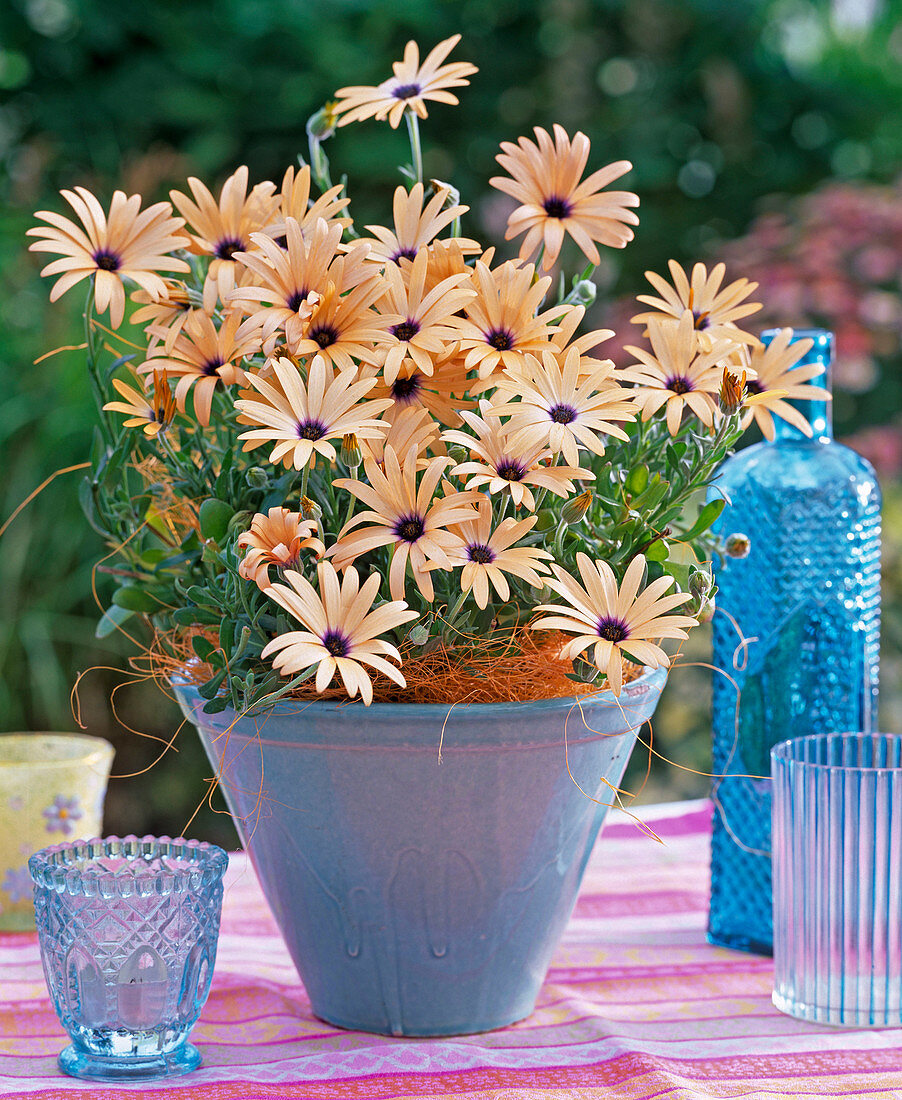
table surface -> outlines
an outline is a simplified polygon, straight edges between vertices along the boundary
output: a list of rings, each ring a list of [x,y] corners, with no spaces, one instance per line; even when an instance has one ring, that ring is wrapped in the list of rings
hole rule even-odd
[[[133,1096],[221,1100],[267,1098],[467,1098],[471,1100],[612,1100],[805,1097],[902,1098],[902,1030],[841,1030],[804,1023],[780,1014],[771,1004],[772,960],[707,945],[705,936],[711,806],[701,801],[641,808],[639,814],[660,840],[653,840],[624,814],[612,814],[590,861],[577,906],[541,992],[535,1014],[516,1026],[482,1035],[436,1040],[399,1039],[338,1030],[316,1019],[245,856],[233,855],[226,882],[222,932],[211,995],[191,1037],[205,1058],[201,1070],[167,1084],[107,1087],[74,1081],[58,1073],[55,1058],[66,1041],[45,991],[35,934],[0,935],[0,1097]]]

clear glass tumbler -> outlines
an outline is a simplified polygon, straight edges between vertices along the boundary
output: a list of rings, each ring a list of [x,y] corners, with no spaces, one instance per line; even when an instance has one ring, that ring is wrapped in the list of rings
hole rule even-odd
[[[797,738],[777,744],[771,752],[773,788],[774,985],[773,1002],[783,1012],[812,1022],[857,1027],[902,1027],[902,736],[876,733],[832,733]]]
[[[59,1056],[60,1069],[73,1076],[98,1081],[144,1080],[187,1073],[200,1065],[201,1055],[186,1039],[209,993],[217,946],[227,854],[210,843],[165,838],[114,837],[54,845],[30,857],[29,868],[34,885],[35,912],[45,976],[58,1017],[73,1042]]]

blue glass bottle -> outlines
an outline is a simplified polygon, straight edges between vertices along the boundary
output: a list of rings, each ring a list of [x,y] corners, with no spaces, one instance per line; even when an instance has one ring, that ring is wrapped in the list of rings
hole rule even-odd
[[[725,462],[710,495],[726,494],[729,501],[715,528],[724,540],[737,533],[749,537],[747,557],[729,557],[714,570],[719,588],[713,626],[714,665],[731,676],[740,692],[738,715],[736,687],[720,672],[713,673],[713,824],[708,939],[711,943],[766,954],[772,953],[771,832],[770,780],[770,776],[769,751],[774,744],[793,735],[871,729],[876,715],[880,602],[880,492],[871,466],[855,452],[833,440],[830,407],[825,400],[791,400],[813,427],[812,438],[775,416],[775,438],[741,450]],[[828,388],[834,336],[822,330],[796,330],[792,342],[808,337],[815,343],[798,365],[823,364],[826,373],[811,380],[813,385]],[[770,330],[760,337],[767,346],[779,330]]]

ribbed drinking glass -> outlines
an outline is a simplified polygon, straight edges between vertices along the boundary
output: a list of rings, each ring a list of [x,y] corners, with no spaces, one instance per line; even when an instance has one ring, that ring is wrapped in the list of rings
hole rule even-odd
[[[857,1027],[902,1027],[902,736],[877,733],[830,733],[797,738],[775,745],[771,754],[773,787],[774,1005],[786,1013],[812,1022]]]

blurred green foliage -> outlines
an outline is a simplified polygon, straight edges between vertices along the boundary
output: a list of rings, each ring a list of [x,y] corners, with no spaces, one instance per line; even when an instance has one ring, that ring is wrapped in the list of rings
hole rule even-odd
[[[713,242],[743,233],[764,195],[804,193],[828,177],[890,181],[902,167],[902,128],[898,127],[902,46],[899,0],[871,5],[819,0],[277,0],[158,0],[142,5],[115,0],[7,0],[0,8],[0,441],[4,474],[0,498],[3,519],[53,471],[86,459],[93,415],[80,355],[69,351],[34,364],[48,349],[80,342],[79,294],[50,309],[23,237],[33,209],[63,209],[55,189],[81,182],[107,200],[115,186],[157,200],[191,173],[217,184],[239,163],[249,163],[252,177],[277,179],[305,146],[304,121],[341,84],[381,82],[411,36],[425,49],[457,31],[464,36],[454,55],[481,67],[457,109],[436,105],[424,130],[426,174],[453,182],[473,208],[465,232],[498,240],[503,232],[507,200],[487,188],[499,142],[556,121],[593,139],[593,164],[628,158],[636,166],[626,183],[642,197],[638,238],[625,252],[610,255],[599,275],[605,294],[637,293],[645,268],[698,258]],[[0,545],[0,721],[5,728],[70,728],[69,693],[77,672],[99,664],[122,669],[132,648],[123,640],[95,641],[91,575],[102,548],[78,511],[77,473],[60,476],[11,524]],[[209,773],[192,734],[185,734],[147,777],[112,783],[108,828],[179,833],[206,791],[201,777]],[[349,171],[358,221],[385,220],[396,165],[406,157],[404,133],[373,122],[341,130],[328,149],[336,172]],[[120,730],[109,705],[115,672],[93,672],[81,684],[82,716],[90,729],[116,741],[121,773],[151,765],[162,746]],[[127,725],[168,740],[178,725],[175,709],[147,685],[128,688],[116,698]],[[678,725],[683,744],[706,742],[705,717],[686,705],[673,677],[673,723],[663,707],[655,726]],[[195,820],[195,831],[228,840],[223,821],[208,812]],[[108,577],[97,575],[100,600],[109,597]],[[668,755],[686,759],[671,743]]]

